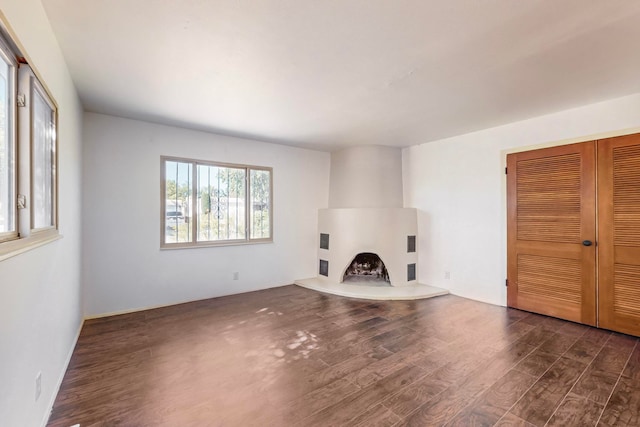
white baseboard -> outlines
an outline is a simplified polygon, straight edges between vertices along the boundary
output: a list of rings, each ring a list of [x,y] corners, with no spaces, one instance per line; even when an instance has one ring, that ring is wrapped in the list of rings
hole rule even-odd
[[[60,374],[49,402],[44,416],[41,425],[42,427],[46,427],[50,417],[53,407],[56,398],[58,394],[63,380],[66,373],[72,356],[74,351],[82,329],[84,324],[84,318],[80,324],[70,349],[69,349],[64,366]]]
[[[238,292],[233,292],[217,295],[194,299],[185,300],[181,300],[164,304],[134,308],[124,310],[91,315],[85,316],[84,320],[90,320],[126,314],[129,314],[142,311],[150,310],[195,302],[210,299],[219,298],[253,292],[293,285],[293,281],[288,282],[267,287],[260,287],[242,290]]]

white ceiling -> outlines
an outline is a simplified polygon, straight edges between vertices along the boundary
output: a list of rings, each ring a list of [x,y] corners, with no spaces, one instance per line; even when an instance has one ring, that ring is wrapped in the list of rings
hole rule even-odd
[[[144,0],[42,0],[86,110],[299,146],[327,150],[358,144],[407,146],[520,120],[640,91],[640,0]]]

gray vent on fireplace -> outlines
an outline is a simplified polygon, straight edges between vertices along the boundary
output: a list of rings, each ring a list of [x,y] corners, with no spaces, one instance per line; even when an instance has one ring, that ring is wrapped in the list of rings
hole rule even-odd
[[[407,281],[411,281],[416,280],[416,264],[414,263],[412,264],[408,264],[407,273]]]
[[[320,260],[319,265],[319,274],[328,277],[328,261],[324,260]]]
[[[329,249],[329,234],[321,233],[320,236],[320,248],[323,249]]]
[[[416,252],[416,236],[414,235],[410,236],[407,236],[407,252],[409,253]]]

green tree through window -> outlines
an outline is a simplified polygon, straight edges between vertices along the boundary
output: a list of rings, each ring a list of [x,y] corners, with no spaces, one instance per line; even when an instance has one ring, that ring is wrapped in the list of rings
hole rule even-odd
[[[204,245],[233,242],[272,241],[271,169],[267,168],[239,165],[229,165],[203,161],[163,158],[164,181],[163,185],[164,203],[163,245],[184,244]]]

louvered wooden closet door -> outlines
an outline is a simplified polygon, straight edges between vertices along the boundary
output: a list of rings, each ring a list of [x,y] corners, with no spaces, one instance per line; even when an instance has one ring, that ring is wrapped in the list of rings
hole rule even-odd
[[[595,257],[595,142],[582,143],[512,154],[507,156],[508,173],[507,177],[508,219],[507,225],[508,243],[508,306],[592,325],[596,324]]]
[[[599,259],[599,326],[605,328],[640,336],[640,135],[637,134],[598,141],[598,169]]]

